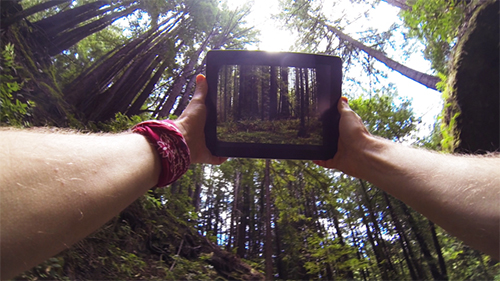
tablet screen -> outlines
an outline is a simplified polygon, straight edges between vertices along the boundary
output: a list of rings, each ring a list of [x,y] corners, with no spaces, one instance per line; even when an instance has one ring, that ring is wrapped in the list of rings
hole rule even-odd
[[[271,53],[252,51],[210,51],[207,60],[207,78],[209,85],[209,94],[207,98],[207,106],[209,111],[206,130],[207,145],[214,155],[222,156],[291,159],[330,159],[335,154],[338,135],[338,113],[335,106],[340,96],[341,63],[339,59],[334,57],[293,53]]]

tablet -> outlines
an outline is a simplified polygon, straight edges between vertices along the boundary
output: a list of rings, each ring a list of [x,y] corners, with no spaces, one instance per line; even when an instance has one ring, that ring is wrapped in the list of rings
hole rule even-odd
[[[342,63],[340,58],[332,56],[298,53],[278,53],[258,51],[228,50],[216,50],[208,52],[206,60],[206,76],[208,84],[208,94],[206,99],[207,113],[207,121],[205,126],[206,144],[213,155],[227,157],[315,160],[325,160],[333,158],[337,150],[338,142],[338,129],[340,116],[336,105],[341,96]]]

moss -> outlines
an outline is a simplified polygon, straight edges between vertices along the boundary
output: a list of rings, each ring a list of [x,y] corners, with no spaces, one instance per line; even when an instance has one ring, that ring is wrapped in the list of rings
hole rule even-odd
[[[441,81],[438,86],[439,89],[442,93],[442,97],[445,102],[443,110],[439,118],[441,123],[440,128],[441,133],[442,137],[441,143],[442,151],[449,153],[453,153],[458,146],[460,142],[460,131],[457,125],[457,119],[460,115],[460,111],[458,105],[456,101],[452,96],[454,92],[451,87],[452,87],[448,82],[450,79],[444,75],[440,75]]]
[[[445,139],[443,145],[447,150],[462,153],[483,153],[487,151],[494,151],[499,149],[499,88],[498,80],[499,74],[499,33],[498,0],[496,1],[489,1],[477,8],[464,29],[455,50],[451,63],[450,73],[443,93],[445,101],[442,132]]]

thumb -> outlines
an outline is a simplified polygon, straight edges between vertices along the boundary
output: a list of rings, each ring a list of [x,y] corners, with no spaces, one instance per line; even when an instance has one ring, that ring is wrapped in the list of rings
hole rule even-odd
[[[205,104],[205,100],[207,95],[208,90],[208,86],[207,81],[204,75],[200,74],[196,76],[196,87],[191,101],[197,101]]]
[[[348,102],[348,98],[344,96],[343,96],[339,99],[338,104],[338,110],[341,111],[343,109],[350,109],[349,103]]]

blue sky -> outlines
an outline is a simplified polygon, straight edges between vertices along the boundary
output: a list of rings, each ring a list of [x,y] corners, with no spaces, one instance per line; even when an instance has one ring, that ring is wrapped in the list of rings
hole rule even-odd
[[[391,70],[379,62],[376,67],[388,73],[387,79],[383,79],[382,83],[392,83],[396,85],[399,94],[402,98],[411,99],[416,117],[421,117],[423,122],[419,128],[419,136],[425,136],[430,132],[431,128],[442,109],[443,105],[441,94],[407,78],[398,73]],[[281,30],[278,25],[272,18],[272,14],[279,12],[279,0],[253,0],[251,1],[252,12],[247,19],[248,24],[256,27],[261,33],[260,40],[261,42],[249,48],[268,51],[291,51],[296,40],[296,36],[289,31]],[[332,6],[333,2],[337,3],[334,9],[324,12],[333,18],[343,14],[352,19],[352,23],[343,30],[356,39],[356,32],[365,31],[368,26],[383,31],[388,30],[393,23],[402,23],[398,15],[399,9],[381,1],[375,9],[371,9],[367,18],[363,13],[368,7],[364,4],[353,5],[349,0],[339,1],[330,1],[324,0],[324,7]],[[433,74],[430,69],[430,63],[423,58],[423,45],[417,43],[415,53],[408,58],[404,58],[403,49],[387,50],[389,56],[402,64],[422,72]],[[229,0],[228,6],[234,8],[250,1],[246,0]],[[400,46],[405,39],[401,33],[396,35],[396,46]],[[352,71],[359,73],[359,77],[364,76],[361,68],[354,67]],[[365,83],[369,83],[368,76]]]

